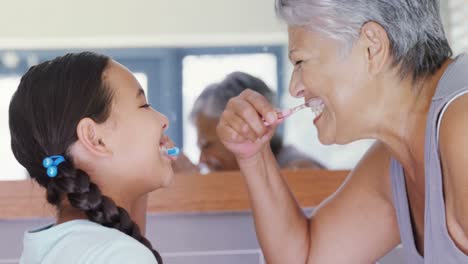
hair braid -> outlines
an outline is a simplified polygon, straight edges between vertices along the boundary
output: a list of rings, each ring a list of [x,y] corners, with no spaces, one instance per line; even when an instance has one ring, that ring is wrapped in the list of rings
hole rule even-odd
[[[87,173],[70,165],[70,161],[60,164],[59,175],[50,181],[47,187],[47,198],[48,202],[57,206],[65,195],[73,207],[83,211],[90,221],[100,224],[107,227],[114,228],[132,237],[150,249],[157,260],[161,264],[163,263],[161,256],[152,246],[149,240],[142,235],[139,227],[131,218],[127,211],[123,208],[119,206],[109,197],[102,194],[100,189],[95,183],[91,182]]]

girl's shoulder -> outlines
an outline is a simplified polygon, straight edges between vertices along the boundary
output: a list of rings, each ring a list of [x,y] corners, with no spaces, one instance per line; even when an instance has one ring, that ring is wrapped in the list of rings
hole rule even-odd
[[[105,227],[87,220],[74,220],[55,226],[51,226],[46,229],[41,229],[37,232],[28,232],[25,236],[25,252],[27,249],[26,244],[29,243],[35,244],[45,253],[37,258],[43,258],[41,263],[65,263],[72,259],[78,263],[148,263],[157,263],[151,251],[138,241],[131,237],[116,229]]]

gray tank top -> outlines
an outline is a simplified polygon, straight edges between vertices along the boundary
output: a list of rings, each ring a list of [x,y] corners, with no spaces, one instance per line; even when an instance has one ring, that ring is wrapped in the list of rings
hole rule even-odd
[[[438,128],[440,120],[446,107],[450,103],[457,97],[464,94],[468,91],[468,56],[464,55],[460,55],[448,67],[440,80],[431,104],[427,119],[427,124],[425,132],[425,197],[424,258],[418,253],[416,248],[411,221],[403,168],[397,160],[392,159],[390,171],[394,203],[400,232],[401,240],[406,257],[407,263],[414,264],[442,264],[468,263],[468,256],[463,253],[455,244],[449,235],[446,223],[445,207],[443,195],[443,183],[438,144]]]

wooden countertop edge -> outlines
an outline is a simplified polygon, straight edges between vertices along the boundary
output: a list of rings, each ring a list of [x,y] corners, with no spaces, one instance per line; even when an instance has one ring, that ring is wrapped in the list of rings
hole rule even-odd
[[[148,201],[148,213],[195,213],[218,212],[247,211],[251,209],[243,177],[239,172],[219,172],[206,175],[190,175],[178,174],[169,188],[163,189],[150,193]],[[29,179],[24,181],[0,181],[0,220],[7,219],[20,219],[54,217],[55,210],[45,202],[44,190],[34,182]],[[347,175],[349,171],[307,170],[284,170],[282,174],[302,207],[307,208],[314,207],[337,190]]]

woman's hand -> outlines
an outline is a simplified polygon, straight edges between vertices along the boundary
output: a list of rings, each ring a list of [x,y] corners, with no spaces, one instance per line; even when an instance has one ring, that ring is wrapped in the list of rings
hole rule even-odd
[[[236,157],[239,161],[248,160],[260,152],[264,147],[268,147],[270,139],[274,134],[276,127],[279,123],[274,107],[269,103],[267,99],[258,93],[251,90],[246,90],[238,96],[229,101],[221,117],[217,127],[217,132],[221,141]],[[266,122],[273,125],[265,125],[264,122]]]

